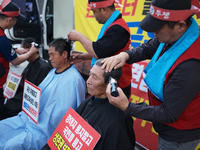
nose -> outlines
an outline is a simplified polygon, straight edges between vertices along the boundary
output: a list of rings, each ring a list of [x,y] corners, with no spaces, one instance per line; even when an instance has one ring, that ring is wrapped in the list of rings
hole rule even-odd
[[[49,56],[49,61],[53,59],[51,58],[53,57]]]
[[[91,84],[91,80],[90,82],[91,77],[90,75],[86,82],[87,84]]]
[[[158,31],[155,31],[151,33],[154,33],[155,38],[156,37],[158,33]]]

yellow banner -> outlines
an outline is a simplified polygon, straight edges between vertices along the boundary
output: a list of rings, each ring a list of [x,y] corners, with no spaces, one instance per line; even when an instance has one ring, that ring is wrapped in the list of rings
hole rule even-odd
[[[142,30],[139,26],[139,22],[148,14],[151,2],[151,0],[119,0],[119,2],[124,6],[122,7],[117,7],[115,8],[121,12],[123,17],[127,23],[130,29],[131,33],[131,38],[132,44],[131,42],[132,47],[136,47],[145,42],[149,39],[154,37],[154,33],[148,33]],[[75,7],[75,29],[83,34],[89,39],[92,41],[96,41],[99,32],[100,32],[102,25],[101,25],[97,22],[93,16],[93,13],[90,8],[88,4],[88,0],[76,0],[74,1]],[[86,52],[85,50],[79,42],[75,42],[75,50],[78,51],[82,52]],[[196,14],[193,16],[197,21],[200,26],[200,18],[196,19]]]

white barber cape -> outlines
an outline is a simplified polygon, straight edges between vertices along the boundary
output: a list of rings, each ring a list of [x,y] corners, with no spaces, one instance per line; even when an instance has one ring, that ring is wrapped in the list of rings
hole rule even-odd
[[[15,150],[13,149],[20,150],[40,150],[45,145],[52,134],[68,110],[69,107],[76,109],[79,105],[85,98],[85,92],[86,88],[84,79],[82,77],[79,73],[75,65],[72,65],[70,68],[59,74],[55,73],[56,69],[52,69],[47,76],[39,86],[41,90],[40,108],[39,115],[38,124],[35,124],[24,112],[20,112],[17,116],[0,121],[0,149],[3,150]]]

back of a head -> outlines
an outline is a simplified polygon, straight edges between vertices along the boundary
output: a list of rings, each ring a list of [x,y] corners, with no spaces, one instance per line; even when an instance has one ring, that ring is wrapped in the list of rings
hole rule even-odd
[[[34,38],[30,37],[25,38],[24,40],[22,40],[21,44],[23,48],[30,48],[31,47],[31,43],[34,42],[36,42]]]
[[[51,46],[55,47],[55,51],[58,51],[60,55],[65,51],[69,52],[68,53],[68,60],[70,57],[70,55],[72,48],[71,42],[68,41],[68,39],[60,38],[56,38],[58,39],[54,39],[49,45],[49,48]]]
[[[110,72],[105,72],[105,69],[103,75],[105,83],[108,84],[109,82],[109,77],[112,77],[113,78],[118,82],[122,75],[122,68],[121,67],[117,69],[112,69],[112,71]],[[104,64],[100,62],[105,58],[101,58],[103,59],[98,59],[95,63],[95,65],[102,67],[101,66]]]

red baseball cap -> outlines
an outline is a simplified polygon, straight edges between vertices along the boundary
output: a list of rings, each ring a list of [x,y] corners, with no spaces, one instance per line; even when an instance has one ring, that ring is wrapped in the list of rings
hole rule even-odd
[[[16,4],[12,2],[10,1],[12,0],[3,0],[0,6],[0,14],[2,14],[8,17],[15,17],[22,21],[26,19],[25,16],[24,17],[21,13],[20,15],[20,9],[17,4]]]
[[[153,0],[151,5],[150,8],[149,14],[140,22],[139,26],[144,30],[148,32],[153,32],[157,30],[163,26],[165,24],[170,21],[176,22],[177,21],[184,21],[195,13],[199,11],[199,8],[191,4],[191,0]]]

